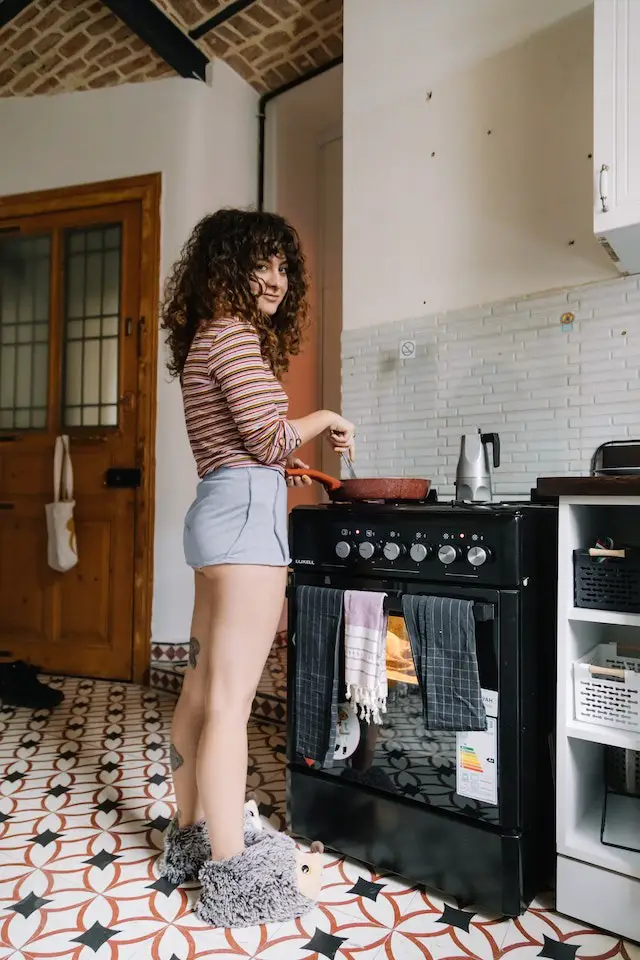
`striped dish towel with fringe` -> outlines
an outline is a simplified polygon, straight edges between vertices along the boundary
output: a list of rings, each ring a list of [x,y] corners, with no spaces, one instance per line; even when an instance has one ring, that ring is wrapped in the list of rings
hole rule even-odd
[[[385,607],[386,593],[346,591],[344,597],[345,635],[345,678],[347,699],[351,701],[359,717],[369,723],[381,725],[382,715],[387,709],[386,639],[388,618]]]

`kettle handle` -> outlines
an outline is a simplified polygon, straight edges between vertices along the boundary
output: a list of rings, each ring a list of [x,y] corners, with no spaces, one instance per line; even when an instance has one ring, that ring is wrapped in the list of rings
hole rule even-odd
[[[489,433],[481,434],[481,441],[483,445],[492,444],[493,456],[493,467],[497,469],[500,465],[500,441],[499,434],[495,433]]]

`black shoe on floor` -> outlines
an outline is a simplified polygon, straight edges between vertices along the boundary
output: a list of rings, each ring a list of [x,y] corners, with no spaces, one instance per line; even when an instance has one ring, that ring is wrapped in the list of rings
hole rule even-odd
[[[37,709],[50,709],[60,704],[65,699],[62,691],[56,690],[42,682],[38,678],[38,667],[22,661],[0,663],[0,704]]]

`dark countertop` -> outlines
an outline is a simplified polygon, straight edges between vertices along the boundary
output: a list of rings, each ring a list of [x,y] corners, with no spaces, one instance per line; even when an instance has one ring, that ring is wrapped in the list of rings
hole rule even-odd
[[[538,478],[536,490],[539,495],[552,497],[561,496],[640,496],[640,476],[586,476],[578,477],[558,476]]]

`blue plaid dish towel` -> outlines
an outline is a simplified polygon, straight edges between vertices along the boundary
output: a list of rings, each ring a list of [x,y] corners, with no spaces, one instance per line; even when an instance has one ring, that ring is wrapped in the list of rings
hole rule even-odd
[[[425,726],[428,730],[461,732],[487,730],[486,713],[482,698],[476,650],[475,622],[472,601],[438,596],[404,595],[403,609],[417,677],[422,696]]]

